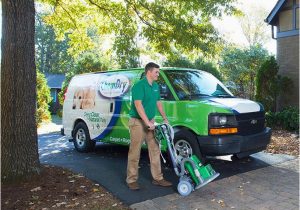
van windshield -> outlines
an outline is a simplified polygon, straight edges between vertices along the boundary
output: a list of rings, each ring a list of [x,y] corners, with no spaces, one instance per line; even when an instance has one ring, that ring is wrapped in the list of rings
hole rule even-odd
[[[169,70],[164,72],[168,78],[180,100],[190,100],[205,97],[215,97],[230,98],[234,97],[232,93],[216,78],[212,75],[208,73],[202,71],[194,70]]]

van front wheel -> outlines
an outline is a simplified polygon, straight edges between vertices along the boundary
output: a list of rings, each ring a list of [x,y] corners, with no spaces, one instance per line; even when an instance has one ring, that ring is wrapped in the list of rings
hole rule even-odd
[[[95,145],[95,141],[92,141],[89,134],[88,129],[85,123],[81,122],[80,122],[75,126],[74,131],[73,141],[74,143],[75,149],[80,152],[88,152],[94,149]]]
[[[189,158],[193,155],[196,155],[201,161],[203,164],[205,161],[205,157],[201,154],[199,146],[196,138],[194,134],[187,130],[179,130],[176,134],[175,132],[174,143],[175,149],[177,156],[184,158]]]

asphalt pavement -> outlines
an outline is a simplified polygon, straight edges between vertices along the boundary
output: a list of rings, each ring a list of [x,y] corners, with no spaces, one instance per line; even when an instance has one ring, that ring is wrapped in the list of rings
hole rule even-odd
[[[139,173],[139,182],[142,188],[141,190],[135,192],[128,189],[125,183],[128,147],[97,143],[95,151],[90,153],[80,153],[75,150],[73,144],[57,132],[51,132],[42,132],[39,136],[39,151],[41,163],[59,166],[70,169],[75,172],[80,173],[104,187],[124,203],[131,206],[134,209],[215,209],[222,208],[251,209],[250,204],[241,208],[235,203],[231,203],[224,198],[233,197],[236,202],[240,200],[238,199],[240,186],[244,187],[243,183],[251,182],[244,186],[264,186],[263,184],[270,181],[270,174],[275,182],[270,184],[278,185],[278,182],[283,182],[290,185],[285,188],[291,190],[290,196],[294,202],[290,207],[294,207],[299,201],[292,196],[299,196],[299,191],[294,189],[299,189],[299,172],[288,169],[281,169],[277,171],[277,165],[283,164],[291,161],[295,161],[295,157],[284,155],[274,155],[262,152],[252,155],[249,159],[232,161],[229,156],[218,158],[210,158],[209,162],[215,170],[221,174],[216,180],[186,197],[179,196],[176,190],[178,179],[171,168],[163,164],[164,177],[173,183],[173,187],[165,188],[152,185],[147,151],[143,151],[141,157]],[[266,188],[261,188],[262,191],[255,196],[251,194],[252,198],[259,198]],[[288,183],[284,180],[293,180],[293,183]],[[243,176],[251,177],[250,181]],[[278,181],[274,178],[278,175]],[[254,194],[256,190],[251,190]],[[252,200],[247,197],[247,201]],[[272,190],[268,189],[268,192]],[[262,203],[261,207],[264,207]]]

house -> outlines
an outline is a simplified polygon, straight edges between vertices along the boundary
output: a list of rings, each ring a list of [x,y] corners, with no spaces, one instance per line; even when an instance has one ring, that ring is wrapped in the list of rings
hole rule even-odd
[[[58,97],[58,93],[61,91],[63,82],[65,79],[65,75],[61,74],[45,74],[47,81],[47,83],[49,87],[51,92],[52,102],[50,106],[50,111],[52,114],[56,114],[58,110],[59,109],[61,108],[59,102]]]
[[[277,60],[279,67],[279,74],[288,77],[292,80],[293,84],[293,90],[286,94],[281,94],[277,103],[279,112],[283,107],[290,106],[295,106],[299,107],[299,0],[278,0],[275,6],[265,20],[268,24],[272,26],[272,38],[276,39],[277,43]]]

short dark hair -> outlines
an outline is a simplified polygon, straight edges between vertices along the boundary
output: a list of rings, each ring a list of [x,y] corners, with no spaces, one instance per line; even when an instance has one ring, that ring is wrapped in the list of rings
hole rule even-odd
[[[154,68],[159,68],[161,67],[157,64],[153,62],[149,62],[145,67],[145,73],[146,75],[148,71],[153,69]]]

